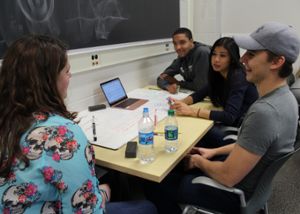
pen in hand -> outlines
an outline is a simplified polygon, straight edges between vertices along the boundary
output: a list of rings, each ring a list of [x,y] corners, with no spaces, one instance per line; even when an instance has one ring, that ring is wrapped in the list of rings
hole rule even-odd
[[[92,123],[93,137],[93,141],[96,142],[97,140],[96,129],[95,118],[93,115],[92,119]]]
[[[155,109],[154,114],[154,125],[156,128],[157,122],[157,109]]]
[[[174,100],[170,97],[168,97],[167,100],[169,105],[171,106],[175,104]]]

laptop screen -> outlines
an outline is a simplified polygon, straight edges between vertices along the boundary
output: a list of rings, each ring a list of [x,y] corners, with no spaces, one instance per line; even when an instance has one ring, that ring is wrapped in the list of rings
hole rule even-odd
[[[109,104],[112,105],[122,100],[127,98],[126,92],[125,91],[119,78],[116,78],[111,80],[100,84],[100,85],[105,96]]]

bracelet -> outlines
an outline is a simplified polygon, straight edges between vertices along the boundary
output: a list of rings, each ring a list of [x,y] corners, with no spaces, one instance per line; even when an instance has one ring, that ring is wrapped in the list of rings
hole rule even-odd
[[[103,189],[99,188],[99,191],[104,194],[105,200],[107,203],[108,201],[108,197],[107,192]]]
[[[199,108],[197,112],[197,117],[200,117],[199,113],[200,113],[201,108]]]

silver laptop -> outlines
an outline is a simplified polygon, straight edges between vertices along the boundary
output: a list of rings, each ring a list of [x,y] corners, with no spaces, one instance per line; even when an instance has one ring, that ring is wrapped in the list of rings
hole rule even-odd
[[[117,78],[110,80],[99,84],[107,101],[110,106],[113,107],[125,109],[129,110],[133,110],[137,108],[147,102],[148,100],[143,99],[129,98],[128,97],[121,82],[119,78]]]

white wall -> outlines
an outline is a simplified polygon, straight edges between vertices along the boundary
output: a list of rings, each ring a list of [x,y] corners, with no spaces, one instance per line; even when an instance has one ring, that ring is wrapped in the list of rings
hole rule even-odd
[[[276,21],[288,24],[294,26],[300,36],[300,15],[299,11],[300,7],[300,0],[285,0],[287,1],[279,0],[222,0],[221,4],[221,15],[220,19],[221,29],[222,34],[243,33],[248,33],[253,31],[261,25],[266,22],[271,21]],[[299,57],[297,61],[294,65],[295,70],[299,68],[300,61]]]
[[[211,45],[221,36],[221,28],[220,24],[221,12],[221,1],[223,0],[194,0],[193,5],[193,25],[192,27],[194,35],[194,40],[202,42]]]
[[[195,40],[211,44],[223,34],[242,33],[249,33],[265,22],[270,21],[278,21],[290,24],[297,28],[300,35],[300,14],[298,11],[300,7],[300,0],[290,0],[286,1],[278,0],[239,0],[181,0],[181,26],[186,26],[192,29]],[[150,84],[155,84],[156,78],[162,71],[165,67],[169,65],[176,56],[175,54],[167,54],[158,56],[102,68],[96,70],[79,73],[74,74],[71,81],[67,103],[68,107],[73,110],[79,111],[84,109],[88,106],[98,104],[105,101],[105,100],[99,88],[99,83],[117,76],[120,77],[127,91]],[[299,58],[294,69],[299,69]]]
[[[93,105],[105,102],[105,98],[100,89],[99,83],[110,79],[119,76],[127,92],[137,88],[143,87],[150,84],[156,84],[156,79],[158,75],[162,72],[165,67],[167,67],[176,56],[175,54],[167,54],[156,57],[153,57],[128,63],[124,63],[95,70],[73,74],[71,79],[67,97],[66,101],[68,109],[76,111],[80,111],[87,108],[89,105]]]

